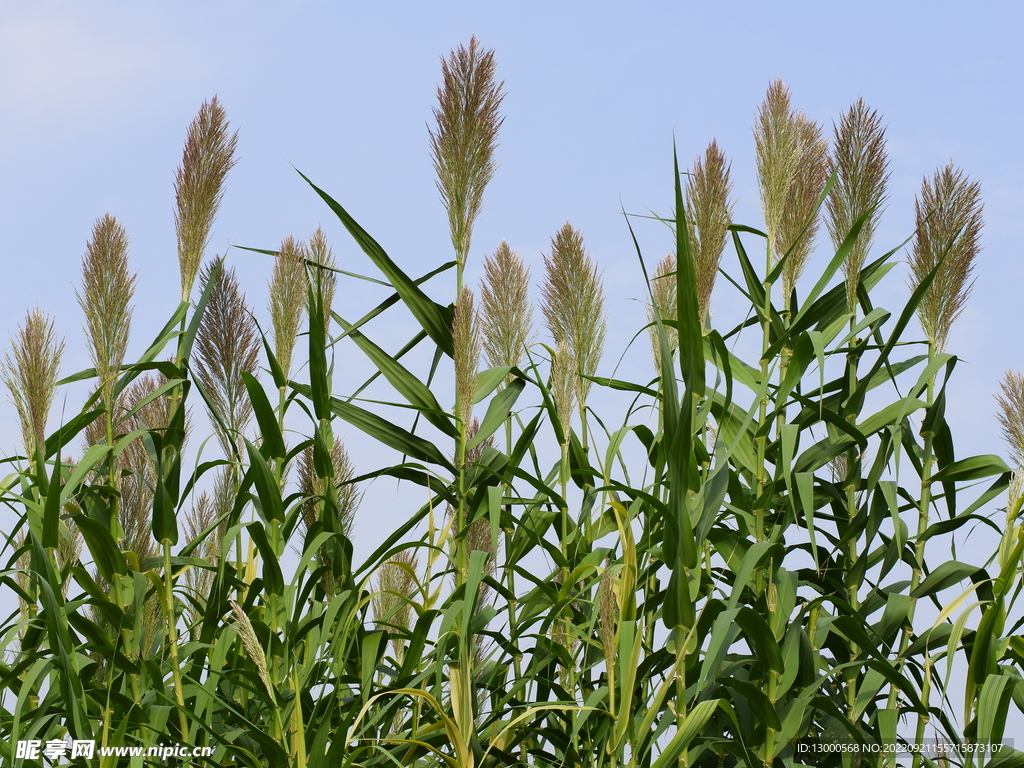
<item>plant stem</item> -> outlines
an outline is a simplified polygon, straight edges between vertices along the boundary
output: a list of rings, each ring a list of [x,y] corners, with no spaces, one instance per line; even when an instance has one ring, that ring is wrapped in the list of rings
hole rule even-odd
[[[162,543],[163,547],[165,577],[164,581],[165,589],[164,597],[167,626],[167,639],[172,671],[172,676],[181,732],[181,741],[187,743],[189,739],[189,731],[188,720],[185,713],[185,703],[183,693],[183,686],[178,656],[176,616],[174,606],[173,584],[170,541],[165,539]]]

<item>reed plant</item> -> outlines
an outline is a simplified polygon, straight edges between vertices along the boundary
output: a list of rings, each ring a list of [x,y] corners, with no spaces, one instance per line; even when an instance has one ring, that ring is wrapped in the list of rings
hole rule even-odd
[[[11,517],[2,582],[19,603],[0,629],[0,761],[16,766],[18,740],[95,739],[100,746],[150,746],[177,741],[213,750],[193,765],[656,768],[896,765],[892,744],[934,737],[961,748],[953,763],[1024,765],[1016,750],[985,755],[976,748],[1003,739],[1009,708],[1022,706],[1024,646],[1017,598],[1024,587],[1021,463],[1024,452],[1024,387],[1019,374],[1006,374],[997,405],[1014,469],[996,455],[956,456],[946,388],[957,362],[949,329],[968,297],[982,225],[980,187],[951,165],[925,181],[911,234],[909,297],[892,311],[875,305],[876,289],[898,263],[900,249],[877,254],[872,247],[888,176],[880,118],[859,101],[838,120],[832,150],[780,80],[771,84],[754,126],[764,229],[734,223],[729,161],[713,142],[686,175],[665,172],[672,251],[649,269],[636,231],[655,366],[613,379],[602,366],[608,311],[599,267],[570,223],[558,230],[546,255],[538,305],[550,338],[535,339],[528,269],[508,243],[491,244],[478,297],[462,281],[502,119],[496,59],[475,40],[445,58],[431,147],[456,257],[420,275],[409,274],[329,193],[304,179],[352,241],[331,247],[323,230],[260,252],[275,260],[264,335],[227,259],[204,253],[236,144],[219,101],[207,102],[188,131],[176,205],[182,283],[179,307],[137,360],[126,361],[132,289],[126,237],[113,217],[100,218],[89,244],[80,294],[93,368],[57,381],[61,352],[52,321],[35,309],[16,334],[1,370],[21,420],[23,452],[8,458],[0,492]],[[391,481],[413,491],[396,527],[372,547],[361,539],[382,513],[360,497],[367,484]],[[358,257],[381,271],[379,304],[356,319],[343,282],[366,277],[346,267]],[[57,386],[89,380],[94,385],[80,412],[47,429]],[[750,312],[732,325],[709,310],[714,294],[735,289]],[[371,338],[387,323],[414,328],[407,343],[389,351]],[[962,539],[987,528],[1000,538],[991,552],[973,558]],[[375,373],[359,381],[341,354],[365,354]],[[382,467],[370,462],[359,441],[372,441],[395,456]],[[834,247],[819,259],[813,237],[823,215]],[[742,359],[736,338],[757,334],[753,359]]]

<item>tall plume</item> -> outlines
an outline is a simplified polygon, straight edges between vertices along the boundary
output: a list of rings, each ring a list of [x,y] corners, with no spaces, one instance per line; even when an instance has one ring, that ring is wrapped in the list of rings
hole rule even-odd
[[[130,306],[137,279],[128,269],[128,238],[124,229],[113,216],[106,214],[95,222],[92,239],[88,242],[82,268],[82,290],[75,293],[85,315],[87,345],[108,408],[114,407],[110,401],[114,380],[125,356],[129,339],[132,310]]]
[[[459,411],[456,415],[463,431],[469,431],[472,414],[473,403],[481,349],[479,325],[474,307],[474,296],[469,288],[463,287],[459,295],[459,299],[455,306],[453,333],[455,372],[457,399]]]
[[[490,367],[519,366],[524,356],[532,334],[533,308],[529,298],[529,270],[518,254],[503,241],[492,256],[484,261],[484,275],[481,287],[481,302],[480,321],[484,354]]]
[[[189,298],[205,251],[209,243],[213,221],[222,200],[224,180],[235,163],[234,154],[237,144],[237,132],[229,135],[226,112],[215,96],[211,101],[204,103],[188,129],[182,163],[177,172],[175,182],[176,204],[175,218],[179,264],[181,276],[181,297],[183,301]]]
[[[828,177],[828,148],[820,126],[806,117],[803,113],[798,113],[794,119],[798,150],[797,170],[792,184],[780,236],[780,254],[790,253],[783,271],[784,296],[788,296],[804,269],[813,247],[813,242],[820,223],[819,203]]]
[[[494,154],[498,132],[503,121],[499,111],[504,95],[502,90],[504,82],[496,82],[496,64],[493,50],[482,49],[477,39],[472,36],[468,49],[461,46],[442,61],[442,82],[437,91],[438,105],[434,110],[437,128],[430,131],[432,156],[437,177],[437,185],[448,214],[451,238],[457,256],[461,287],[461,272],[470,248],[473,226],[481,208],[484,189],[493,176],[496,169]]]
[[[301,322],[306,310],[308,281],[305,266],[307,251],[305,244],[296,241],[290,236],[281,243],[269,288],[275,355],[285,375],[290,371],[292,357]]]
[[[831,171],[837,178],[826,202],[828,216],[827,224],[834,246],[838,249],[858,219],[867,215],[848,258],[843,266],[846,282],[847,303],[851,313],[856,309],[859,274],[865,262],[886,195],[886,189],[889,178],[885,131],[877,111],[870,110],[861,98],[842,115],[838,125],[834,126],[834,149],[831,161]]]
[[[675,321],[677,314],[677,261],[674,254],[668,254],[659,262],[651,282],[652,303],[647,310],[650,325],[648,329],[651,338],[653,358],[657,374],[661,376],[662,370],[661,346],[657,319]],[[674,352],[678,347],[678,329],[669,325],[663,325],[670,349]]]
[[[350,482],[355,475],[355,469],[349,454],[340,440],[336,438],[330,454],[333,470],[333,476],[338,496],[337,501],[342,533],[351,539],[355,514],[358,507],[359,496],[358,487]],[[299,489],[305,498],[302,504],[302,512],[299,529],[304,539],[313,525],[320,520],[322,503],[318,497],[324,494],[324,481],[317,476],[314,464],[314,449],[308,446],[301,454],[299,470]]]
[[[692,248],[697,287],[699,312],[702,324],[707,327],[711,297],[735,204],[730,198],[732,186],[730,179],[730,165],[716,143],[712,140],[703,157],[696,160],[688,178],[685,191],[690,241]]]
[[[962,171],[950,164],[936,172],[931,180],[924,178],[921,193],[915,204],[917,230],[909,261],[911,274],[910,285],[914,291],[941,260],[934,279],[918,307],[918,315],[923,330],[937,353],[944,350],[952,324],[961,312],[971,290],[973,265],[979,251],[979,237],[983,222],[979,183],[970,181]]]
[[[58,342],[53,322],[37,308],[27,313],[24,326],[19,325],[16,337],[11,339],[13,356],[8,352],[0,366],[0,375],[9,389],[11,399],[18,412],[25,451],[31,459],[37,452],[44,453],[46,423],[55,392],[60,362],[64,347],[64,341]]]
[[[566,341],[558,341],[551,362],[549,387],[555,411],[561,426],[562,432],[561,445],[568,445],[570,440],[572,418],[578,400],[581,380],[573,361],[573,356]]]
[[[778,246],[791,186],[797,170],[799,149],[791,108],[791,94],[780,78],[776,79],[769,87],[758,113],[754,131],[762,213],[765,221],[769,244],[773,249],[773,255],[776,260],[784,253]]]
[[[817,206],[827,180],[828,166],[827,143],[823,140],[821,128],[803,113],[792,111],[790,90],[778,79],[769,87],[754,129],[761,196],[761,203],[774,261],[790,253],[783,271],[784,292],[787,297],[804,269],[819,223]]]
[[[334,254],[321,228],[319,228],[310,236],[308,248],[309,261],[322,265],[327,269],[312,267],[314,279],[313,286],[322,290],[325,329],[329,328],[332,317],[332,308],[337,282],[337,273],[331,270],[336,266]]]
[[[228,268],[219,260],[210,264],[201,274],[201,283],[204,290],[216,267],[220,265],[196,338],[196,376],[207,395],[210,406],[222,422],[223,426],[216,419],[212,419],[220,443],[227,456],[232,458],[240,454],[242,449],[242,435],[254,414],[241,373],[256,375],[258,368],[258,357],[261,346],[258,331],[232,268]]]
[[[997,415],[1004,437],[1009,447],[1015,466],[1010,488],[1010,503],[1012,507],[1021,493],[1024,476],[1024,375],[1019,371],[1008,370],[1005,374],[1000,386],[1000,393],[996,397],[999,407]]]
[[[416,591],[416,578],[417,558],[412,550],[403,550],[393,555],[380,566],[377,573],[377,590],[372,599],[372,606],[375,620],[379,626],[386,626],[405,631],[411,630],[412,608],[412,600]],[[395,654],[400,656],[404,642],[398,634],[391,639]]]
[[[1008,370],[1005,374],[1000,386],[1000,394],[995,395],[1001,410],[996,414],[1001,426],[1004,438],[1009,446],[1014,460],[1016,464],[1024,464],[1024,375],[1019,371]]]
[[[548,328],[557,344],[564,343],[568,349],[573,373],[591,377],[595,374],[602,355],[606,324],[602,281],[590,256],[584,249],[582,234],[567,222],[552,240],[550,256],[545,256],[546,278],[542,291],[543,300],[542,309]],[[583,407],[591,382],[582,378],[578,384],[579,404]]]

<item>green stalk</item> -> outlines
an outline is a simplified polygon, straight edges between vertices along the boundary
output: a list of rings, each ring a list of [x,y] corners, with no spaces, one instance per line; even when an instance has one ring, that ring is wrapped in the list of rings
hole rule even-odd
[[[171,662],[175,700],[178,707],[179,724],[181,731],[181,741],[187,743],[189,739],[189,726],[184,707],[183,685],[181,675],[178,655],[176,617],[174,609],[174,602],[171,557],[171,542],[165,539],[162,543],[163,547],[165,577],[164,582],[165,590],[164,595],[169,651]]]
[[[505,574],[510,598],[508,602],[509,637],[512,646],[515,650],[513,654],[513,670],[517,680],[522,679],[522,654],[518,645],[519,629],[516,617],[517,603],[515,587],[514,570],[510,567],[506,567]],[[510,456],[513,449],[512,438],[512,421],[510,416],[505,422],[506,451]],[[513,540],[511,528],[504,528],[505,557],[511,552]],[[505,487],[506,494],[510,489],[510,485],[506,482]],[[509,515],[511,515],[511,504],[508,508]]]
[[[755,541],[760,542],[765,541],[765,505],[759,501],[762,497],[768,481],[766,470],[767,434],[761,434],[756,440],[756,463],[757,474],[755,508]],[[763,284],[765,295],[764,300],[762,326],[762,350],[760,363],[761,381],[766,381],[769,375],[769,362],[767,352],[770,347],[771,299],[773,284],[766,279]],[[758,431],[760,432],[767,420],[768,393],[765,387],[765,393],[761,398],[759,406]],[[765,591],[765,575],[763,569],[758,569],[755,578],[755,593],[759,596]],[[770,237],[766,253],[766,276],[771,274],[773,259],[773,247]]]
[[[915,566],[912,574],[910,590],[911,595],[921,582],[922,574],[920,565],[923,561],[926,541],[922,538],[928,527],[931,499],[931,471],[934,458],[933,451],[933,432],[923,432],[924,446],[922,461],[921,494],[918,510],[918,525],[915,546]],[[909,646],[917,599],[911,597],[906,624],[903,629],[896,663],[897,669],[905,664],[904,654]],[[926,400],[926,413],[934,405],[934,386],[935,382],[934,377],[928,382]],[[895,707],[897,692],[895,688],[890,688],[887,705],[890,709]],[[927,362],[931,363],[935,354],[935,343],[929,342]],[[920,755],[915,753],[912,760],[912,768],[918,768],[921,762]],[[918,728],[922,727],[922,721],[926,724],[928,720],[927,715],[922,715],[918,722]],[[928,707],[928,699],[924,698],[923,703]]]

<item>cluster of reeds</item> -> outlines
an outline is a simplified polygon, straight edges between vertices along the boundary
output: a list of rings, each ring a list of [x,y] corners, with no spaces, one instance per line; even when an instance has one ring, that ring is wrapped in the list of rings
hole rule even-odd
[[[600,269],[570,222],[553,234],[539,286],[509,242],[489,244],[477,293],[462,280],[487,182],[493,177],[502,95],[494,55],[474,40],[445,59],[431,147],[456,259],[440,270],[409,276],[336,200],[311,183],[362,255],[383,273],[378,306],[356,320],[336,284],[341,273],[323,229],[261,252],[274,259],[265,336],[227,258],[205,254],[237,141],[217,100],[204,105],[190,129],[176,187],[182,302],[138,359],[127,362],[133,289],[126,234],[112,216],[100,218],[87,247],[80,298],[93,368],[63,380],[96,382],[82,412],[49,429],[62,349],[51,320],[35,309],[13,339],[1,371],[21,421],[22,446],[0,488],[13,518],[3,582],[21,603],[1,630],[0,759],[15,766],[18,740],[96,739],[103,746],[148,746],[177,741],[214,748],[215,766],[565,766],[596,767],[896,765],[883,745],[935,736],[968,748],[1002,738],[1008,709],[1022,702],[1024,651],[1015,601],[1023,586],[1024,381],[1008,372],[997,404],[1015,470],[995,456],[956,457],[946,415],[952,325],[968,296],[982,226],[979,187],[951,165],[925,181],[914,222],[910,299],[894,313],[873,305],[872,294],[899,254],[871,252],[888,176],[882,120],[860,100],[837,121],[831,148],[780,80],[770,86],[754,127],[765,232],[734,224],[730,161],[713,141],[671,188],[672,251],[649,271],[648,327],[655,367],[618,380],[602,375],[608,309]],[[357,533],[378,518],[360,505],[362,483],[390,478],[416,490],[421,504],[371,552]],[[721,327],[710,308],[729,242],[739,268],[729,279],[749,304],[752,319]],[[990,559],[956,557],[964,533],[985,525],[1003,493],[1009,500]],[[396,453],[390,466],[367,467],[334,436],[338,422]],[[417,326],[409,343],[392,352],[372,341],[377,327],[402,312]],[[340,356],[343,342],[373,362],[374,376],[355,382]],[[752,329],[761,341],[758,359],[742,360],[730,340]],[[452,289],[435,299],[421,286],[454,266]],[[822,214],[833,246],[826,258],[811,259]],[[405,354],[422,344],[430,369],[419,371]],[[989,765],[1021,765],[1022,754],[1007,748]],[[955,677],[966,681],[962,711],[953,711]],[[747,254],[763,248],[763,267]]]

